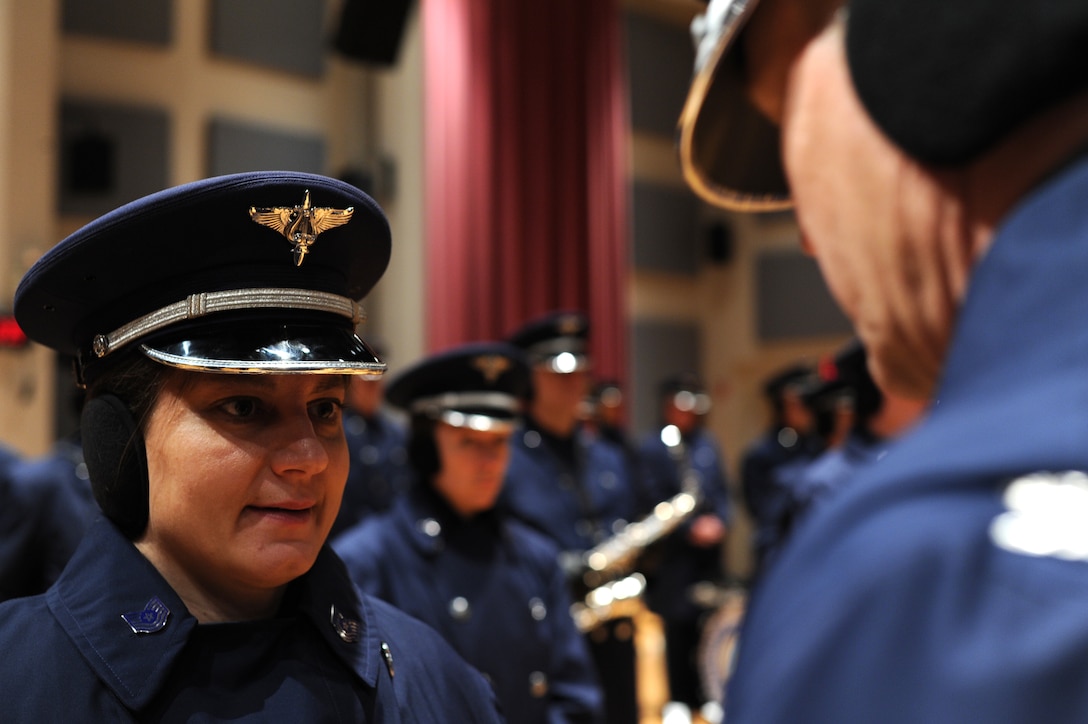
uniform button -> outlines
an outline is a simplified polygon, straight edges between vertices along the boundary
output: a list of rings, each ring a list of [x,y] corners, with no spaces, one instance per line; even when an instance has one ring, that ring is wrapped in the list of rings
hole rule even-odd
[[[702,466],[707,467],[714,463],[714,453],[712,449],[708,447],[702,447],[696,451],[694,458],[694,462]]]
[[[360,637],[360,626],[359,622],[345,617],[334,604],[331,609],[330,623],[336,632],[342,640],[348,643],[357,643]]]
[[[619,518],[612,522],[611,527],[613,534],[619,534],[623,532],[626,528],[628,524],[626,520]]]
[[[451,600],[449,604],[449,612],[452,618],[457,621],[467,621],[471,615],[471,610],[470,605],[466,598],[458,596]]]
[[[429,537],[434,538],[440,535],[442,529],[440,524],[434,518],[426,518],[419,521],[417,524],[421,532],[422,532]]]
[[[375,446],[371,445],[367,445],[362,448],[359,453],[359,458],[362,463],[366,465],[373,465],[378,462],[380,455],[379,449]]]
[[[605,471],[600,477],[600,483],[603,488],[611,490],[617,486],[618,478],[614,472],[610,471]]]
[[[523,441],[527,448],[536,449],[541,443],[541,436],[536,430],[527,430],[523,437]]]
[[[798,433],[793,428],[787,427],[779,431],[777,438],[778,444],[785,448],[791,448],[796,445],[799,439]]]
[[[529,602],[530,613],[533,619],[537,621],[541,621],[545,619],[547,615],[547,609],[545,603],[540,598],[534,597]]]
[[[591,521],[583,519],[576,521],[575,528],[578,535],[584,537],[589,537],[594,533],[595,527]]]
[[[548,692],[548,682],[547,677],[543,672],[535,671],[529,675],[529,684],[530,692],[533,697],[540,698],[544,697]]]

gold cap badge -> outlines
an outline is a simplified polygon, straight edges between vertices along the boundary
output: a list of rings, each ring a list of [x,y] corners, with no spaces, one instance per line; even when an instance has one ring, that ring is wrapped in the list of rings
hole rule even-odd
[[[497,379],[512,366],[510,360],[505,357],[497,355],[487,355],[474,358],[472,364],[484,377],[488,384],[494,384]]]
[[[287,207],[250,207],[249,214],[255,222],[278,231],[294,245],[293,252],[296,266],[301,266],[303,260],[319,234],[327,230],[347,223],[351,219],[354,209],[350,207],[343,209],[336,209],[329,207],[311,207],[310,192],[306,189],[303,204],[299,206]]]

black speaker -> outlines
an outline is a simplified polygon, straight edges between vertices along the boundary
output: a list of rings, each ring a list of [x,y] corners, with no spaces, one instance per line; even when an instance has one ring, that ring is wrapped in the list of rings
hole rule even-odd
[[[717,264],[728,264],[733,260],[734,252],[734,237],[732,229],[729,225],[723,222],[716,222],[707,229],[706,234],[708,255],[711,261]]]
[[[396,63],[405,24],[412,5],[412,0],[346,0],[343,6],[339,24],[333,39],[333,45],[336,50],[351,59],[376,65],[391,66]]]
[[[67,141],[64,155],[67,167],[67,187],[70,192],[78,194],[106,194],[114,190],[116,182],[116,145],[113,139],[102,133],[88,131]]]

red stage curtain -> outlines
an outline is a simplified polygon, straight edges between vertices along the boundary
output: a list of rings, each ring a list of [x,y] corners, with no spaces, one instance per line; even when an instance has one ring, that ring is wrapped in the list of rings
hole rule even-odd
[[[591,347],[597,376],[626,379],[627,171],[627,109],[619,0],[550,0],[536,3],[519,0],[422,0],[425,51],[427,346],[432,352],[461,342],[502,338],[524,321],[556,309],[581,309],[591,317]]]

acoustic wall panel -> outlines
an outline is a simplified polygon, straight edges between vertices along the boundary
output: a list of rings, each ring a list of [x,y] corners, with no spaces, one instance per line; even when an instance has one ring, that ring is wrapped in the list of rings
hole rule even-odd
[[[695,324],[660,320],[636,320],[632,326],[630,343],[631,375],[627,392],[629,401],[630,428],[637,436],[660,425],[660,414],[657,401],[657,389],[660,382],[668,376],[689,371],[700,372],[700,330]]]
[[[695,196],[684,188],[635,181],[632,193],[632,252],[634,267],[640,270],[692,275],[697,273],[701,259],[699,240],[698,210],[699,203]]]
[[[69,99],[61,102],[59,129],[60,138],[59,169],[60,188],[58,195],[59,211],[63,214],[97,216],[129,201],[165,188],[168,182],[168,165],[169,121],[167,113],[160,109]]]
[[[321,0],[213,0],[210,7],[211,27],[210,45],[213,52],[219,55],[274,69],[316,77],[322,75],[328,34],[325,28],[325,2]]]
[[[760,339],[767,341],[846,334],[851,332],[851,326],[834,301],[813,259],[799,252],[789,251],[774,251],[761,253],[756,260],[757,316],[757,331]]]
[[[625,17],[626,52],[632,126],[635,131],[673,137],[693,71],[694,47],[686,28],[667,24],[634,12],[626,12]]]
[[[172,0],[63,0],[61,10],[61,26],[65,33],[116,40],[131,41],[167,46],[172,40],[172,25],[173,5]]]
[[[208,148],[209,152],[208,171],[209,176],[259,170],[286,170],[316,173],[325,173],[325,143],[321,137],[279,130],[228,119],[213,119],[210,124]]]

